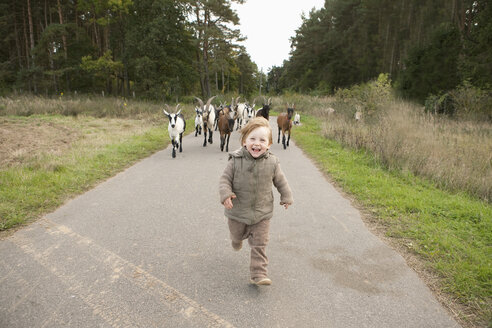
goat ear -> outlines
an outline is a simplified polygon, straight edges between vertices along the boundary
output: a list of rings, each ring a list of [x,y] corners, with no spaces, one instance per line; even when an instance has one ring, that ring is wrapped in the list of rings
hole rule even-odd
[[[171,115],[164,109],[163,110],[164,114],[167,116]]]
[[[177,115],[179,115],[181,113],[181,109],[180,108],[176,114]]]

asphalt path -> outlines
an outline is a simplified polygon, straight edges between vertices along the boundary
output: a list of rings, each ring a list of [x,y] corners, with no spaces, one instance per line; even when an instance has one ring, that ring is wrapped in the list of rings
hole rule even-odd
[[[270,242],[267,250],[272,285],[258,287],[249,284],[249,249],[247,242],[239,253],[232,250],[222,206],[219,202],[218,181],[227,161],[227,154],[219,150],[219,136],[216,131],[213,144],[202,148],[203,136],[190,135],[184,138],[183,152],[173,160],[170,147],[145,159],[0,242],[0,327],[291,327],[459,327],[401,256],[368,231],[358,211],[336,190],[293,142],[286,151],[276,142],[271,149],[279,158],[294,195],[294,204],[286,210],[278,204],[280,195],[274,190],[276,204],[270,230]],[[236,132],[231,136],[230,152],[239,147],[239,136]]]

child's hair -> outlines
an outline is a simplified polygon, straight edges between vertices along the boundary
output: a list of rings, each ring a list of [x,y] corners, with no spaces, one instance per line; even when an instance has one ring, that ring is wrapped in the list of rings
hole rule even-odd
[[[255,129],[261,127],[265,127],[268,129],[269,133],[269,145],[273,144],[272,130],[270,125],[268,121],[263,117],[256,117],[252,119],[241,129],[241,139],[240,137],[241,146],[245,142],[249,134]]]

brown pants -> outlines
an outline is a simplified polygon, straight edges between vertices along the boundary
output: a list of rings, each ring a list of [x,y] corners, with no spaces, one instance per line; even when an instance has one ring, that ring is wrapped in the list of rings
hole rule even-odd
[[[266,249],[269,239],[269,229],[270,221],[269,219],[263,220],[253,225],[248,225],[228,218],[228,223],[230,232],[231,240],[237,243],[247,238],[251,249],[250,271],[251,279],[263,278],[267,277],[267,271],[268,259],[266,255]]]

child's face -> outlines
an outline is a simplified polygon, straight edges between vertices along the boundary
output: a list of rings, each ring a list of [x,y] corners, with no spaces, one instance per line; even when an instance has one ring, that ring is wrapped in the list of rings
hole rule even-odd
[[[270,147],[269,138],[269,132],[268,128],[264,127],[258,127],[250,132],[243,144],[254,158],[258,157],[265,153]]]

